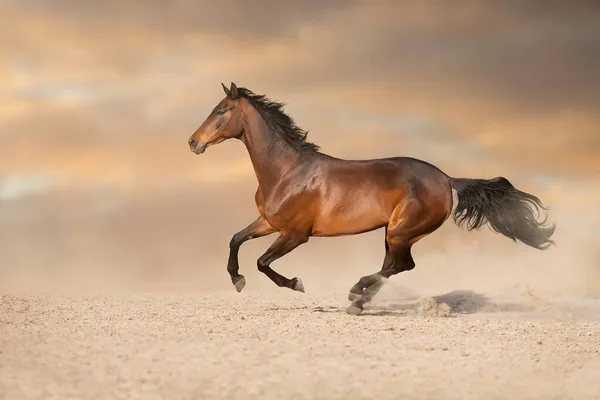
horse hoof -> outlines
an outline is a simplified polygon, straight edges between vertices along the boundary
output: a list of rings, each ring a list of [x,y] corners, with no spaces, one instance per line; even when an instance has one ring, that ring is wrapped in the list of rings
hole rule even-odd
[[[361,314],[363,311],[363,307],[358,305],[352,304],[347,308],[346,312],[350,315],[354,315],[355,316]]]
[[[348,299],[349,301],[354,302],[355,302],[361,299],[363,295],[362,293],[358,294],[360,293],[349,292]]]
[[[236,277],[233,283],[238,293],[242,291],[244,288],[246,284],[245,278],[243,275],[239,275],[241,276]]]
[[[293,283],[292,288],[293,290],[305,293],[305,290],[302,282],[301,279],[296,277],[292,279]]]

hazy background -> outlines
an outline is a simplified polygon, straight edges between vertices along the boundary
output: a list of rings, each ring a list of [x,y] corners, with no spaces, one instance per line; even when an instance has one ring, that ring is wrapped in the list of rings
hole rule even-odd
[[[491,289],[529,286],[561,293],[600,294],[600,76],[600,8],[595,1],[282,1],[164,1],[0,0],[0,286],[61,283],[78,288],[106,284],[111,288],[156,285],[173,288],[232,290],[225,268],[230,237],[257,217],[254,201],[256,179],[242,142],[228,141],[197,158],[188,150],[187,139],[224,95],[219,82],[232,82],[288,104],[285,109],[325,152],[341,158],[368,158],[407,155],[427,160],[454,177],[508,177],[515,186],[540,196],[557,222],[556,247],[543,253],[487,231],[466,233],[449,222],[414,248],[417,268],[392,280],[400,285],[424,290]],[[351,237],[312,240],[272,266],[287,277],[301,276],[308,291],[346,289],[362,275],[378,271],[383,259],[383,231]],[[255,261],[274,239],[275,235],[244,244],[239,261],[250,290],[281,290],[256,271]]]

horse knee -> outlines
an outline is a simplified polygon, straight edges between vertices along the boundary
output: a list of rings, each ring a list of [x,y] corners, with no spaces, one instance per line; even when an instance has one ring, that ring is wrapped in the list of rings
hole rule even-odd
[[[263,260],[259,258],[259,259],[257,262],[257,268],[260,272],[264,273],[269,267],[267,263]]]
[[[239,248],[244,241],[244,236],[239,233],[235,233],[229,243],[230,249],[234,249]]]

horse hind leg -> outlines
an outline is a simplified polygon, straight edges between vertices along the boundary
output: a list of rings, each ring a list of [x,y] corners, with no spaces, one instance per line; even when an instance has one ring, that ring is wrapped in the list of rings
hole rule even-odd
[[[376,282],[379,278],[378,273],[373,274],[361,277],[359,281],[351,287],[348,297],[348,301],[354,302],[360,300],[364,294],[364,290]],[[393,261],[390,251],[389,245],[386,238],[384,238],[385,246],[385,257],[383,263],[382,270],[389,268]],[[388,228],[386,225],[385,234],[387,238]]]
[[[427,211],[419,200],[412,199],[398,205],[392,214],[386,233],[386,257],[382,270],[374,274],[362,277],[351,290],[352,304],[348,307],[347,312],[354,315],[360,314],[363,310],[365,304],[372,300],[390,276],[406,271],[411,270],[416,266],[411,254],[411,248],[413,244],[442,225],[448,215],[438,215]],[[362,293],[360,297],[359,288]]]
[[[389,246],[391,247],[389,259],[387,256],[381,271],[361,278],[365,283],[369,283],[363,292],[361,296],[355,298],[347,309],[347,313],[353,315],[359,315],[364,309],[364,305],[372,300],[387,281],[390,276],[395,275],[401,272],[412,270],[416,265],[413,259],[410,251],[411,247],[410,241],[397,242],[394,246]]]

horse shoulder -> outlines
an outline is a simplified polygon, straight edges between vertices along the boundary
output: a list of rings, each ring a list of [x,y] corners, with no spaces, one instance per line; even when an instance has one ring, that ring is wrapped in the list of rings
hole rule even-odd
[[[311,185],[304,182],[304,179],[294,179],[280,182],[272,191],[265,195],[264,204],[264,217],[271,225],[282,231],[294,232],[295,235],[303,235],[308,234],[313,223],[314,217],[314,201],[318,196],[311,187]]]

